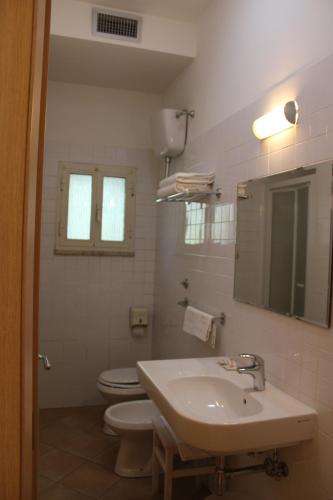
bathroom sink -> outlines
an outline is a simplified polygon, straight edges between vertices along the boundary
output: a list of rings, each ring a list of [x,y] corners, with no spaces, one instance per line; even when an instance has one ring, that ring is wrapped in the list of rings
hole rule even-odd
[[[215,453],[228,454],[290,446],[313,438],[316,430],[316,411],[268,383],[264,391],[254,391],[252,377],[240,375],[236,372],[223,369],[218,363],[221,358],[208,358],[150,361],[138,362],[139,379],[150,397],[157,405],[174,430],[183,441],[192,446]]]
[[[187,411],[198,417],[201,415],[203,419],[220,419],[226,422],[231,421],[235,419],[257,414],[263,410],[262,404],[253,398],[251,394],[244,394],[243,390],[233,383],[227,380],[216,377],[204,376],[194,376],[192,377],[182,377],[169,381],[168,386],[176,400],[187,407]]]

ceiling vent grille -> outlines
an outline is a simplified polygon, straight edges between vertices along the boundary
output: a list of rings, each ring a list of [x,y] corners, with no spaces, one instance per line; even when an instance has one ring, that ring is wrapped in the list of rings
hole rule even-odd
[[[131,41],[139,41],[141,37],[142,17],[126,14],[120,16],[119,13],[108,10],[93,9],[93,35],[102,36]]]

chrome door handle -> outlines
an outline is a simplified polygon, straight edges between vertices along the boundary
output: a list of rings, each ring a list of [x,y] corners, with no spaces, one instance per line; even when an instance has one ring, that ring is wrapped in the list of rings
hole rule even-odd
[[[51,369],[51,364],[47,356],[42,354],[38,354],[38,359],[43,361],[44,369],[49,370]]]

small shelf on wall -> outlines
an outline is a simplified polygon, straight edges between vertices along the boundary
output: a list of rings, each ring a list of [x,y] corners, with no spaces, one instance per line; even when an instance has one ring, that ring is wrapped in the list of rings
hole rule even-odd
[[[217,189],[212,191],[212,190],[204,192],[198,192],[194,193],[186,192],[176,193],[165,197],[157,198],[155,203],[170,202],[202,202],[206,197],[214,196],[219,199],[222,193],[222,188]]]

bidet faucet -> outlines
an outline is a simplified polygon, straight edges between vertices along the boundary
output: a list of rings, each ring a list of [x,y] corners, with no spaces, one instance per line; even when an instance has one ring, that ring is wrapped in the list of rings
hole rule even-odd
[[[247,360],[252,364],[245,367],[237,367],[237,372],[240,374],[247,374],[253,377],[254,385],[254,390],[259,391],[265,391],[265,371],[264,362],[263,358],[259,356],[254,354],[243,353],[238,355],[239,357]]]

